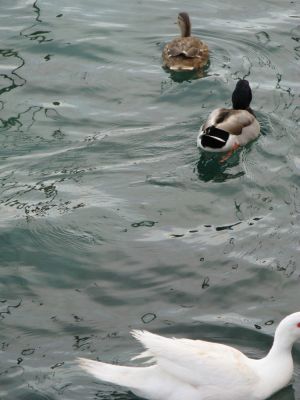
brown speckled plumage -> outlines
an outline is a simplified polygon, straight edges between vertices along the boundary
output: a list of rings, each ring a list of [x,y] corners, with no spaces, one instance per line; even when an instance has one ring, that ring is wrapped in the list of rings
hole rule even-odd
[[[174,39],[164,47],[162,55],[163,61],[163,67],[176,71],[185,70],[195,70],[203,68],[207,64],[209,56],[209,51],[207,45],[202,41],[196,37],[190,36],[191,28],[189,17],[187,13],[180,13],[178,16],[178,23],[182,33],[182,37]]]

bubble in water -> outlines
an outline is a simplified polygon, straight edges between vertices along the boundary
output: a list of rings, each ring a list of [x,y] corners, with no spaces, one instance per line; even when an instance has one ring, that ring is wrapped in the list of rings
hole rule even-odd
[[[152,313],[148,313],[144,314],[141,318],[143,322],[143,323],[147,324],[151,322],[157,318],[156,314]]]
[[[270,37],[268,33],[264,31],[262,31],[255,34],[255,35],[257,39],[260,44],[265,45],[269,42],[270,42]]]

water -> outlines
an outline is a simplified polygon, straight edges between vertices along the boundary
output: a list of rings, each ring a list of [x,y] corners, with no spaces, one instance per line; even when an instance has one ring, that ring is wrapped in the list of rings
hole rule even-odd
[[[82,356],[126,364],[141,348],[129,335],[131,328],[140,328],[171,336],[208,339],[233,345],[255,358],[263,356],[271,344],[276,324],[287,314],[299,310],[299,222],[300,218],[299,169],[300,86],[299,82],[300,38],[299,5],[294,1],[283,2],[278,0],[243,2],[217,0],[200,5],[197,0],[135,0],[124,2],[110,0],[64,1],[2,0],[0,67],[1,230],[0,307],[1,322],[0,400],[134,399],[133,395],[119,388],[97,381],[77,368],[74,359]],[[253,107],[262,126],[262,134],[256,142],[238,152],[222,165],[218,157],[199,153],[195,141],[199,126],[213,108],[228,104],[237,78],[246,76],[253,88]],[[160,67],[162,46],[178,33],[174,21],[181,10],[190,11],[194,33],[207,41],[211,51],[210,65],[203,77],[170,75]],[[274,396],[273,400],[300,399],[300,344],[295,346],[295,377],[291,386]]]

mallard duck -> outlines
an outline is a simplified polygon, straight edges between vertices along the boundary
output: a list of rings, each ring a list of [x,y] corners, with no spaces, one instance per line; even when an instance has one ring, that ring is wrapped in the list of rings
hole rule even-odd
[[[207,45],[198,38],[191,36],[191,24],[189,16],[186,12],[179,13],[177,22],[181,31],[181,37],[174,39],[164,47],[162,55],[163,61],[163,67],[173,70],[178,71],[190,70],[190,71],[199,69],[203,67],[207,64],[209,54]]]
[[[220,108],[214,110],[209,116],[207,120],[201,127],[197,140],[197,146],[207,151],[214,152],[223,152],[232,151],[238,148],[257,138],[260,132],[260,126],[250,106],[252,98],[252,92],[248,81],[244,79],[237,81],[235,89],[232,94],[232,109]]]
[[[133,336],[142,343],[147,350],[134,358],[149,358],[154,365],[143,367],[129,367],[109,364],[80,358],[79,363],[82,368],[99,379],[128,388],[139,397],[151,400],[221,400],[239,400],[243,399],[252,400],[263,400],[289,384],[293,373],[293,362],[291,351],[294,342],[300,338],[300,311],[288,316],[281,321],[276,330],[273,344],[268,354],[263,358],[258,360],[249,358],[237,349],[226,345],[199,340],[167,338],[145,331],[132,331]]]

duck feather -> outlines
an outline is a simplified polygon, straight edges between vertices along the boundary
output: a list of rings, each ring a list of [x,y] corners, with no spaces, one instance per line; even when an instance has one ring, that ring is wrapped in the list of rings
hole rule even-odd
[[[252,93],[248,80],[241,80],[237,82],[236,87],[232,95],[232,102],[233,106],[231,109],[223,108],[217,108],[211,112],[206,122],[201,126],[197,141],[197,146],[207,151],[214,152],[231,152],[240,146],[244,146],[249,142],[257,138],[260,132],[260,126],[250,106],[252,98]]]
[[[249,358],[238,350],[227,345],[199,340],[168,338],[144,331],[136,330],[132,332],[133,336],[142,343],[146,350],[140,357],[149,357],[155,364],[144,367],[113,365],[82,358],[78,359],[80,366],[85,370],[101,380],[127,387],[138,396],[152,400],[180,400],[184,399],[193,400],[239,400],[243,399],[252,400],[263,400],[289,384],[293,373],[293,362],[291,350],[294,342],[300,339],[300,312],[296,312],[284,318],[277,326],[272,347],[266,356],[258,360]]]
[[[250,385],[257,381],[258,377],[253,369],[247,365],[248,358],[237,349],[221,344],[208,342],[200,340],[168,338],[145,331],[134,330],[132,333],[135,338],[140,341],[147,350],[147,356],[151,354],[152,358],[161,369],[171,374],[177,379],[182,380],[193,386],[203,387],[215,385],[217,375],[222,382],[217,383],[223,385],[224,390],[226,390],[226,382],[230,382],[230,385]],[[195,374],[190,374],[192,369]],[[204,376],[202,371],[206,371]]]
[[[190,35],[191,27],[190,20],[187,13],[180,13],[178,17],[179,22],[182,32],[182,36],[174,39],[169,43],[166,44],[163,50],[162,56],[163,60],[163,67],[178,71],[183,70],[194,70],[201,69],[208,63],[209,53],[207,45],[200,39]]]
[[[245,127],[249,126],[254,122],[255,118],[253,114],[246,110],[238,110],[230,109],[220,108],[215,110],[211,113],[203,127],[203,131],[212,125],[227,132],[234,135],[240,135]]]

